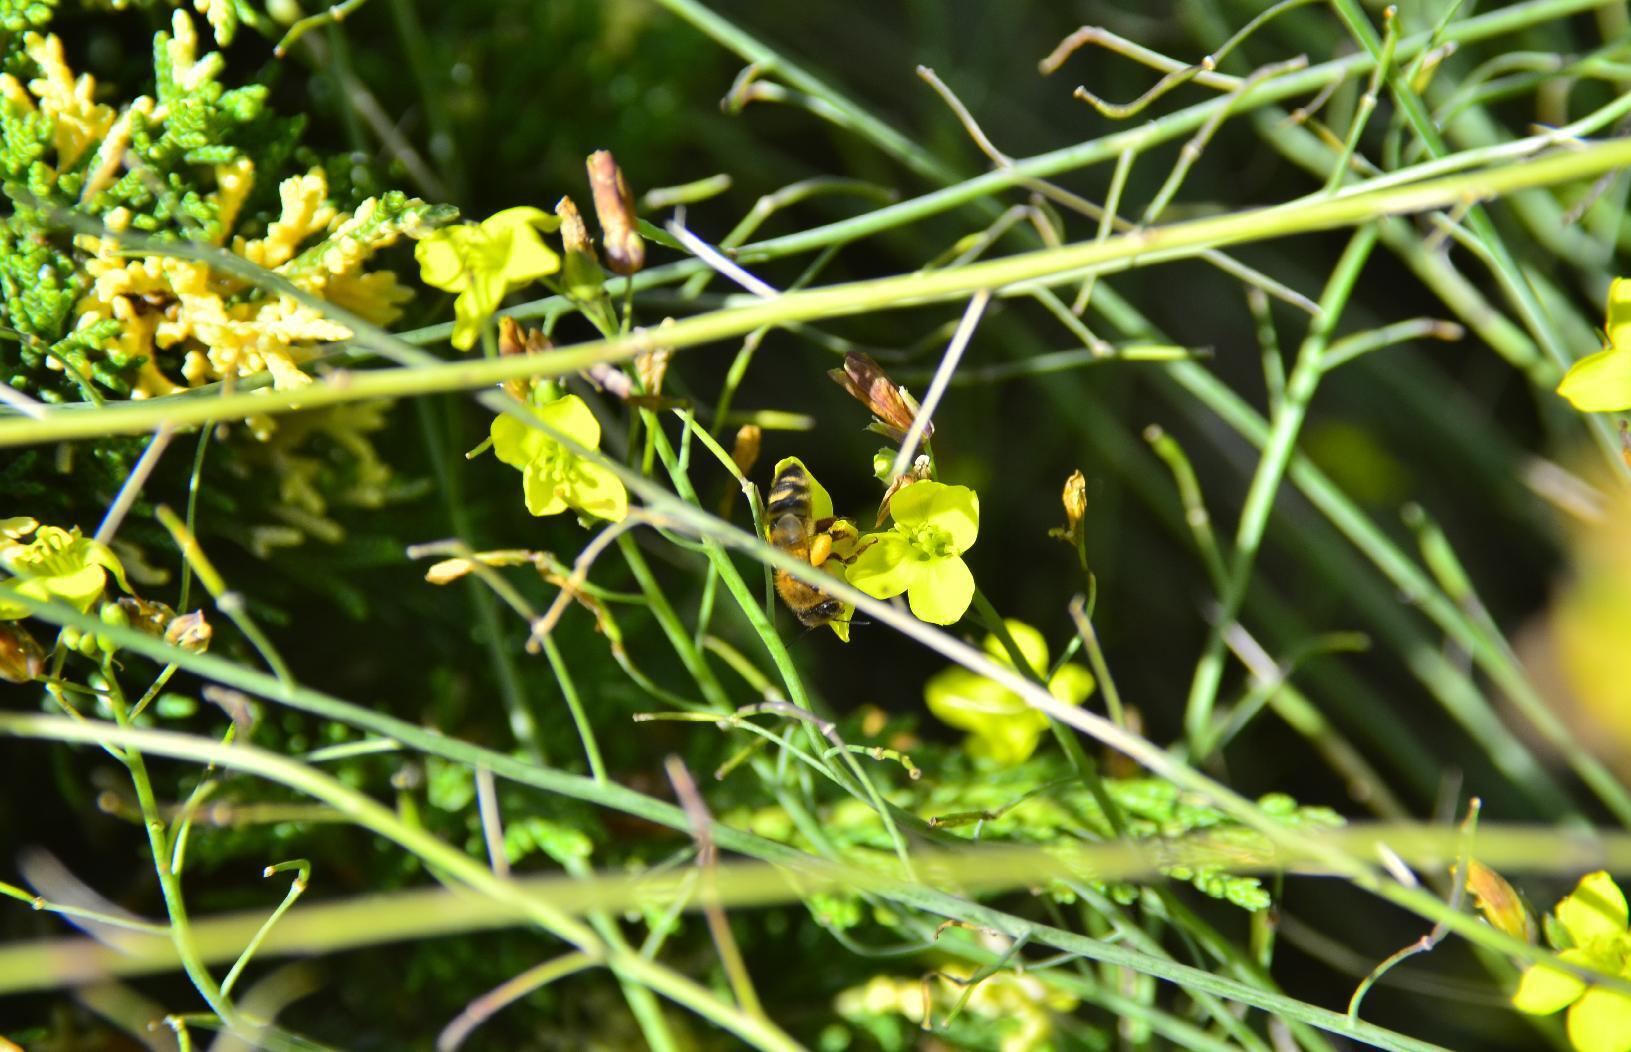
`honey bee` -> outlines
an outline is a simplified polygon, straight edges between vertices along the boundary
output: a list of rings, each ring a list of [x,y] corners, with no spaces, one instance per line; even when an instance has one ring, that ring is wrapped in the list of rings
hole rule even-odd
[[[810,478],[798,461],[781,463],[770,488],[767,509],[767,538],[774,547],[819,568],[832,550],[832,537],[825,533],[819,533],[813,517]],[[773,574],[776,591],[804,626],[813,628],[828,624],[840,615],[843,606],[838,600],[778,568]]]

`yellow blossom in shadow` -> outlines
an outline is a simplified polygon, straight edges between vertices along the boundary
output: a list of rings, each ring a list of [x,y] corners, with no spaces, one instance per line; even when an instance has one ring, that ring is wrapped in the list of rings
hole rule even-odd
[[[0,622],[31,617],[33,609],[13,596],[39,601],[61,601],[85,613],[102,597],[110,573],[125,591],[131,591],[120,561],[105,544],[82,536],[77,528],[68,530],[53,526],[38,526],[32,519],[20,518],[0,522],[0,570],[10,576],[0,581]],[[32,534],[32,542],[22,540]]]
[[[557,230],[562,220],[534,207],[518,207],[502,210],[479,224],[466,224],[444,228],[418,242],[415,253],[424,283],[457,294],[452,346],[467,351],[475,342],[482,326],[512,289],[525,286],[560,269],[560,258],[541,238],[539,233]]]

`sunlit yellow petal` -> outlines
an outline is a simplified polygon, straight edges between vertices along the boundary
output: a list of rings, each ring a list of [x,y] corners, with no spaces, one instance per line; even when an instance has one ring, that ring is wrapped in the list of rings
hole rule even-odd
[[[1569,1011],[1567,1019],[1567,1034],[1576,1052],[1631,1052],[1631,995],[1595,985],[1584,993]]]
[[[1556,1012],[1577,1000],[1586,989],[1586,983],[1572,973],[1541,964],[1532,966],[1524,972],[1512,999],[1513,1007],[1530,1014],[1548,1014]]]
[[[880,535],[873,543],[863,550],[846,571],[846,580],[861,591],[878,599],[891,598],[905,592],[917,579],[926,563],[913,557],[909,543],[902,537],[891,532]]]
[[[622,520],[627,515],[628,501],[626,489],[617,476],[603,466],[585,461],[579,461],[574,470],[571,489],[566,496],[571,505],[588,514],[613,522]]]
[[[518,469],[524,469],[551,444],[542,432],[505,413],[494,418],[490,431],[494,451],[500,461]]]
[[[461,292],[467,287],[470,279],[470,269],[466,261],[474,239],[482,236],[473,228],[466,226],[445,228],[420,240],[415,246],[415,257],[421,268],[420,279],[425,284],[452,292]]]
[[[547,516],[564,512],[568,506],[561,492],[561,487],[557,476],[537,464],[526,469],[523,474],[524,499],[528,510],[534,516]]]
[[[1086,668],[1072,663],[1067,663],[1060,668],[1048,682],[1047,687],[1050,694],[1057,700],[1068,705],[1078,705],[1091,695],[1096,686],[1094,678]]]
[[[1631,346],[1611,347],[1581,359],[1572,365],[1557,388],[1557,393],[1571,402],[1574,408],[1583,412],[1612,412],[1631,409]]]
[[[583,400],[577,396],[568,394],[535,409],[539,419],[550,429],[589,449],[599,449],[601,431],[599,422]]]
[[[1032,626],[1017,619],[1008,618],[1003,620],[1009,634],[1030,668],[1039,674],[1046,672],[1048,661],[1048,652],[1046,642],[1041,632]],[[986,652],[995,659],[1006,664],[1011,664],[1011,657],[1002,640],[993,633],[987,635],[983,645]]]
[[[908,600],[912,613],[925,622],[942,625],[951,625],[960,620],[971,604],[975,588],[973,577],[967,566],[960,558],[951,557],[924,562],[908,592]]]
[[[1558,903],[1554,913],[1574,940],[1577,947],[1589,948],[1591,942],[1598,939],[1623,937],[1627,929],[1627,903],[1622,891],[1606,871],[1598,871],[1584,876],[1573,892]]]

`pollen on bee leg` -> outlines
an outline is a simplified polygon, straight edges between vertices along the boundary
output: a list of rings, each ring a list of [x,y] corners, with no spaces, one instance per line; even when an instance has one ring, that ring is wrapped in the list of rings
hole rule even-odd
[[[833,544],[832,537],[828,534],[822,533],[814,536],[811,542],[809,552],[809,560],[812,566],[820,567],[831,553]]]

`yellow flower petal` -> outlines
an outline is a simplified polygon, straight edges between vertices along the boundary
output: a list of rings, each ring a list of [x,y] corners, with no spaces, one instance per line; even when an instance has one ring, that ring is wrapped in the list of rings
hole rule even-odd
[[[1624,278],[1617,278],[1612,281],[1608,296],[1605,329],[1609,344],[1613,347],[1631,349],[1631,280]]]
[[[954,557],[923,562],[908,592],[908,600],[912,613],[925,622],[941,625],[951,625],[960,620],[972,602],[975,586],[972,575],[962,558]]]
[[[1613,412],[1631,408],[1631,347],[1611,347],[1581,359],[1572,365],[1557,388],[1557,393],[1571,402],[1575,409],[1584,412]]]
[[[580,397],[568,394],[535,409],[538,419],[550,429],[589,449],[599,449],[601,431],[599,422]]]
[[[1018,649],[1031,669],[1040,674],[1046,671],[1048,662],[1048,649],[1042,633],[1032,626],[1017,619],[1005,618],[1004,624]],[[1011,665],[1011,656],[1001,640],[993,633],[988,634],[984,642],[984,650],[996,660]]]
[[[530,514],[540,517],[562,513],[568,506],[561,491],[562,487],[556,473],[547,470],[549,464],[535,462],[523,471],[523,486],[525,503]]]
[[[848,567],[845,575],[848,582],[863,592],[876,598],[887,599],[903,593],[914,583],[925,564],[912,557],[909,541],[897,533],[889,532],[881,535],[860,553],[854,562]]]
[[[567,497],[569,503],[584,512],[609,521],[620,521],[626,516],[628,503],[627,493],[622,481],[606,467],[586,461],[579,461],[574,471],[573,483]]]
[[[1519,985],[1512,998],[1512,1005],[1522,1012],[1540,1015],[1553,1013],[1575,1002],[1586,989],[1587,984],[1575,974],[1543,964],[1537,964],[1527,969],[1523,974]],[[1582,956],[1579,951],[1564,951],[1577,957]]]
[[[420,279],[425,284],[451,292],[462,292],[469,284],[471,272],[466,260],[474,246],[473,242],[482,236],[476,229],[468,226],[444,228],[420,240],[415,246],[415,257],[421,268]]]
[[[1577,1052],[1631,1052],[1631,996],[1616,990],[1594,986],[1586,991],[1568,1012],[1567,1030],[1571,1044]]]
[[[1071,663],[1062,666],[1049,681],[1047,685],[1048,691],[1056,700],[1068,705],[1078,705],[1091,695],[1096,686],[1093,675],[1084,667]]]
[[[1573,892],[1558,903],[1554,913],[1574,940],[1577,947],[1587,947],[1594,939],[1623,937],[1627,929],[1627,902],[1619,887],[1606,871],[1598,871],[1584,876]]]

